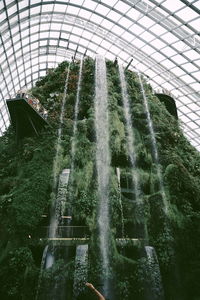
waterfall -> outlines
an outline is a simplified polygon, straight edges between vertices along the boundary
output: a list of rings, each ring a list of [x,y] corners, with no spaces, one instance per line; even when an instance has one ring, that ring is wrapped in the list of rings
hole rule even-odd
[[[57,237],[58,233],[59,218],[56,217],[58,216],[62,216],[64,211],[65,207],[67,192],[67,187],[69,178],[70,170],[71,169],[63,169],[63,170],[59,177],[59,181],[57,194],[56,201],[56,208],[55,217],[51,219],[49,231],[48,236],[51,238]],[[54,249],[54,245],[47,245],[44,250],[43,253],[41,265],[40,275],[39,276],[37,292],[36,296],[36,300],[38,299],[41,282],[42,271],[51,267],[55,261]]]
[[[119,194],[120,194],[119,198],[119,202],[121,214],[121,219],[122,227],[121,231],[122,230],[121,234],[122,232],[122,237],[123,239],[125,235],[123,234],[125,233],[124,230],[124,218],[123,209],[121,195],[121,191],[120,176],[120,168],[116,168],[118,183]]]
[[[148,295],[148,300],[164,300],[164,294],[163,290],[161,277],[159,265],[158,260],[155,249],[154,248],[149,246],[145,246],[145,249],[147,257],[147,272],[148,280],[150,283],[150,287],[149,285],[147,293]]]
[[[56,145],[56,154],[54,159],[53,168],[53,189],[54,193],[56,191],[57,183],[57,175],[59,167],[58,165],[60,148],[62,132],[63,119],[64,117],[65,107],[67,91],[68,82],[70,69],[70,64],[69,64],[65,83],[64,90],[61,107],[61,111],[60,115],[59,124],[58,135]],[[50,224],[49,237],[52,238],[56,237],[56,233],[58,225],[59,219],[59,215],[57,215],[57,207],[56,198],[52,204]]]
[[[54,207],[55,208],[55,212],[52,217],[51,220],[49,228],[49,238],[53,238],[57,236],[58,234],[57,229],[58,231],[58,227],[60,220],[60,219],[64,212],[65,208],[66,199],[67,193],[67,188],[69,179],[70,169],[63,169],[61,174],[59,176],[58,191],[57,189],[56,203]]]
[[[79,108],[80,95],[81,85],[82,75],[83,63],[83,59],[81,59],[80,62],[79,73],[78,78],[77,89],[75,105],[74,114],[73,132],[72,140],[71,145],[71,172],[70,181],[72,184],[73,180],[74,162],[75,150],[75,144],[77,128],[77,123]],[[71,210],[69,207],[68,210],[67,214],[70,215],[71,215]],[[67,222],[68,225],[72,224],[71,223],[71,219],[68,219]],[[72,193],[72,191],[69,192]]]
[[[38,298],[41,284],[42,274],[42,270],[45,268],[46,260],[48,249],[49,246],[47,244],[44,249],[41,262],[40,271],[38,282],[36,294],[35,300],[39,299]]]
[[[56,199],[57,205],[57,216],[58,214],[61,218],[64,214],[66,201],[67,193],[67,189],[69,178],[70,173],[70,169],[63,169],[62,172],[59,177],[59,181],[57,195],[57,201]]]
[[[63,218],[66,206],[66,202],[68,189],[68,185],[70,173],[70,169],[63,169],[62,172],[59,177],[59,181],[57,194],[56,203],[57,210],[56,215],[59,216],[59,224],[62,224],[64,219]],[[62,231],[60,230],[58,230],[57,235],[62,237]],[[67,223],[68,223],[70,219],[71,222],[70,216],[67,216]],[[69,229],[66,230],[69,231]]]
[[[58,228],[60,220],[64,213],[65,209],[68,181],[69,181],[70,169],[63,169],[59,177],[59,181],[57,185],[57,175],[59,168],[59,157],[60,147],[62,132],[62,127],[64,118],[67,90],[68,82],[69,78],[70,64],[69,65],[65,84],[60,116],[58,134],[57,142],[56,147],[56,155],[54,161],[53,173],[54,175],[53,187],[54,193],[57,189],[57,195],[52,207],[50,224],[49,228],[49,232],[48,234],[49,238],[54,238],[59,235]],[[80,65],[78,85],[77,90],[77,94],[75,108],[75,112],[73,132],[74,137],[76,132],[77,126],[77,118],[78,114],[79,98],[81,81],[82,67],[83,63],[81,59]],[[46,260],[45,269],[50,268],[53,264],[55,260],[54,247],[49,247],[46,256]],[[74,151],[75,145],[72,141],[72,161],[74,157]],[[54,290],[56,291],[58,285],[55,285]],[[68,218],[67,221],[68,223],[72,220]],[[72,169],[73,167],[73,161],[72,163]],[[58,184],[58,190],[57,188]]]
[[[150,113],[149,108],[148,102],[146,96],[146,95],[141,77],[141,75],[139,71],[138,73],[139,81],[143,98],[143,100],[145,111],[147,118],[148,126],[150,134],[152,147],[153,153],[153,157],[155,164],[156,162],[157,173],[159,181],[160,190],[162,195],[164,207],[165,212],[167,213],[168,209],[168,205],[164,188],[162,173],[161,168],[159,162],[159,158],[157,146],[153,124]]]
[[[65,111],[66,98],[67,92],[68,83],[70,70],[70,63],[69,63],[67,71],[67,74],[65,82],[64,90],[61,107],[60,117],[59,122],[59,126],[57,139],[56,146],[56,153],[53,165],[53,190],[55,190],[57,185],[57,181],[58,163],[59,153],[61,141],[62,131],[63,120]]]
[[[52,267],[53,264],[55,259],[54,260],[54,256],[51,250],[49,249],[48,249],[46,254],[45,269],[47,269],[51,267]]]
[[[64,91],[61,105],[61,109],[59,121],[59,126],[56,144],[56,152],[53,164],[53,190],[55,193],[57,186],[57,175],[59,167],[58,165],[60,148],[62,132],[62,128],[65,110],[66,99],[67,93],[67,89],[69,77],[70,69],[70,62],[67,70],[67,74],[65,82]],[[61,201],[60,203],[61,198],[57,196],[52,204],[50,222],[48,236],[50,238],[56,238],[59,222],[60,213],[61,211],[60,207]],[[40,274],[38,282],[38,287],[36,295],[36,300],[38,299],[39,295],[40,284],[41,278],[41,273],[43,269],[47,269],[51,267],[53,264],[55,259],[54,254],[54,247],[50,247],[47,245],[44,250],[43,253],[41,267]],[[68,181],[68,175],[66,171],[69,169],[64,169],[62,173],[59,178],[59,182],[60,188],[61,189],[67,185]],[[65,194],[64,190],[63,189],[62,194],[64,193]],[[64,184],[64,177],[66,182]]]
[[[139,204],[140,202],[139,198],[140,194],[139,178],[138,173],[136,169],[136,160],[135,141],[135,137],[133,132],[131,116],[130,109],[127,87],[125,77],[123,67],[122,65],[119,65],[119,71],[121,87],[123,103],[125,119],[126,119],[126,128],[127,134],[128,148],[132,169],[132,175],[134,187],[135,197],[136,203]]]
[[[84,291],[85,287],[85,284],[87,281],[88,256],[88,245],[78,245],[76,249],[75,267],[74,278],[73,292],[75,299],[76,299],[79,294]]]
[[[72,169],[73,171],[73,166],[75,151],[75,137],[77,129],[77,120],[79,109],[80,92],[81,87],[82,73],[83,63],[83,59],[81,59],[80,63],[79,74],[77,88],[76,100],[75,105],[74,118],[73,133],[73,137],[71,150],[72,160]]]
[[[96,85],[95,88],[95,116],[96,138],[96,162],[98,182],[99,210],[98,208],[98,225],[100,237],[100,248],[102,259],[102,265],[104,273],[104,293],[105,295],[108,283],[106,279],[108,277],[109,259],[108,251],[109,247],[109,170],[110,164],[109,141],[109,126],[107,102],[107,89],[106,66],[105,61],[102,56],[97,56],[96,59],[95,81]]]
[[[80,91],[81,87],[82,73],[83,63],[83,59],[81,59],[80,62],[79,73],[78,78],[77,89],[75,105],[74,114],[73,133],[73,135],[71,145],[71,164],[70,181],[72,184],[73,180],[74,163],[75,149],[75,138],[77,130],[77,121],[79,109]],[[71,208],[69,207],[68,206],[67,213],[68,216],[66,222],[68,227],[66,228],[67,230],[66,234],[68,238],[69,237],[71,233],[70,225],[72,220],[71,215]],[[61,200],[61,207],[62,215],[65,209],[64,201],[62,202]],[[68,176],[68,181],[69,179],[69,174]],[[68,192],[71,193],[72,191]],[[66,193],[67,195],[67,190]]]

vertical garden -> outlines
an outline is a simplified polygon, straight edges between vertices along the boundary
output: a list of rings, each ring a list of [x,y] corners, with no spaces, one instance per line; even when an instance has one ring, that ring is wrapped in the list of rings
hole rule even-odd
[[[108,299],[145,300],[200,300],[199,278],[200,273],[200,156],[183,135],[180,123],[170,115],[164,106],[153,93],[150,86],[141,75],[121,68],[115,63],[108,61],[98,63],[86,57],[81,64],[80,60],[72,63],[63,62],[55,69],[48,70],[48,74],[36,83],[31,92],[48,111],[48,124],[38,136],[26,137],[16,145],[12,125],[0,140],[0,278],[1,284],[0,299],[96,299],[85,286],[85,282],[92,282]],[[69,180],[65,192],[59,187],[59,176],[65,169],[70,170]],[[55,239],[49,238],[48,232],[54,213],[57,219]],[[46,256],[49,250],[53,256],[53,262],[47,267]]]

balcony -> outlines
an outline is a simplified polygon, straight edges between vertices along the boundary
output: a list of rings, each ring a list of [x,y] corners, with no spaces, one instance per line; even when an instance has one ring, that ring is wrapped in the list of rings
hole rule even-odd
[[[16,134],[16,140],[18,141],[24,137],[36,135],[38,135],[42,128],[44,128],[48,123],[46,119],[47,117],[47,112],[42,106],[39,102],[39,100],[35,98],[28,95],[23,94],[23,96],[18,94],[16,98],[8,99],[6,100],[11,119],[11,122],[15,130]]]

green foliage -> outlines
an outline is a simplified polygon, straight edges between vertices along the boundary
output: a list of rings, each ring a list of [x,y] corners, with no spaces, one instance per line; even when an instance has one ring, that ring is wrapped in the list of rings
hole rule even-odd
[[[189,202],[195,210],[198,209],[199,211],[200,197],[199,178],[192,176],[184,166],[184,165],[180,163],[176,165],[172,164],[168,165],[165,172],[165,179],[171,193],[172,200],[176,204],[179,209],[183,211],[184,209],[185,204]],[[179,180],[177,182],[177,178],[178,176]],[[187,211],[184,212],[187,214]]]
[[[0,295],[2,299],[22,299],[24,291],[24,280],[27,276],[31,277],[32,281],[28,288],[30,297],[34,294],[30,287],[34,288],[33,284],[36,279],[39,271],[35,268],[32,255],[30,249],[26,247],[19,247],[11,250],[8,254],[3,264],[1,264],[0,272],[1,288]]]
[[[133,299],[144,300],[146,296],[146,289],[151,286],[153,268],[149,273],[143,240],[149,238],[149,242],[156,250],[162,275],[166,299],[178,299],[180,292],[174,291],[174,285],[178,284],[178,278],[185,295],[182,300],[194,300],[199,298],[200,255],[200,242],[198,236],[200,232],[200,155],[189,143],[183,135],[178,122],[168,112],[153,93],[151,88],[142,77],[154,128],[159,155],[159,167],[162,172],[166,200],[160,192],[160,183],[158,173],[158,165],[153,161],[152,150],[152,141],[148,127],[138,75],[130,71],[125,72],[129,97],[131,114],[136,146],[136,169],[140,182],[140,203],[136,203],[132,172],[127,143],[127,136],[118,66],[112,62],[106,61],[107,72],[110,149],[111,160],[109,190],[109,213],[110,217],[109,248],[110,268],[108,278],[109,282],[114,283],[118,292],[117,299]],[[83,70],[80,93],[80,100],[76,133],[73,137],[74,119],[74,111],[80,62],[71,63],[63,121],[60,117],[68,66],[69,62],[63,62],[55,69],[48,70],[48,74],[36,83],[31,92],[37,97],[48,111],[48,125],[39,136],[26,138],[17,147],[15,143],[15,134],[11,127],[0,140],[0,217],[1,221],[0,268],[1,290],[0,295],[1,299],[34,299],[37,287],[41,252],[38,247],[35,251],[31,245],[38,243],[40,229],[43,214],[48,214],[56,198],[56,187],[59,175],[63,168],[71,169],[65,210],[72,215],[71,225],[88,226],[90,238],[89,245],[89,259],[88,278],[93,282],[102,283],[102,262],[100,258],[99,237],[97,222],[99,200],[95,157],[96,143],[94,103],[95,93],[95,62],[87,57],[83,62]],[[41,273],[41,294],[48,299],[54,292],[55,281],[61,291],[65,282],[72,294],[75,249],[73,245],[73,252],[67,264],[61,258],[50,268]],[[115,240],[122,237],[138,239],[136,247],[130,239],[126,244]],[[120,168],[120,183],[118,180],[116,168]],[[168,202],[168,213],[164,209],[164,201]],[[75,146],[72,153],[72,141]],[[29,234],[33,238],[30,243]]]

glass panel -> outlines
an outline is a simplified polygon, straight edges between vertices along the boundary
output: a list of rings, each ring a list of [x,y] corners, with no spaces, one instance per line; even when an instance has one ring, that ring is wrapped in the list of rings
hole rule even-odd
[[[163,62],[162,60],[162,66],[164,66],[168,69],[170,69],[176,66],[174,63],[167,59],[166,58]]]
[[[33,7],[30,9],[30,13],[32,17],[35,13],[36,14],[40,13],[41,6],[35,6],[37,7]]]
[[[95,9],[95,8],[97,5],[94,1],[90,0],[85,0],[84,5],[85,7],[91,9],[91,10]]]
[[[116,21],[114,22],[119,22],[117,21],[121,18],[120,14],[115,12],[111,10],[108,14],[107,17],[110,19]]]
[[[84,0],[70,0],[70,3],[76,4],[81,6],[83,4]]]
[[[42,7],[42,13],[49,12],[51,12],[53,9],[53,4],[43,4]]]
[[[180,65],[184,63],[188,62],[182,55],[179,54],[174,56],[173,55],[172,59],[174,62]]]
[[[120,1],[115,4],[114,8],[118,10],[124,14],[130,9],[130,6],[124,3],[122,2],[124,1]]]
[[[39,25],[33,25],[35,26],[31,26],[30,31],[31,34],[35,34],[34,33],[39,31]]]
[[[112,7],[119,1],[117,0],[109,0],[109,5]],[[108,4],[108,1],[106,0],[101,0],[102,3]]]
[[[15,4],[12,6],[7,10],[9,18],[11,17],[11,15],[15,13],[17,8]]]
[[[195,18],[199,17],[199,15],[191,9],[188,7],[185,8],[176,13],[176,15],[183,19],[185,23],[186,22],[193,20]]]
[[[155,52],[155,49],[148,45],[145,45],[142,49],[146,54],[150,55]]]
[[[21,12],[20,15],[20,19],[24,19],[24,18],[28,17],[29,13],[29,10],[25,10]]]
[[[188,72],[198,71],[198,68],[196,67],[191,63],[187,63],[181,66]]]
[[[139,36],[143,31],[144,33],[144,29],[139,26],[136,24],[135,24],[129,28],[130,31],[134,33],[134,34]]]
[[[194,60],[199,58],[199,53],[197,51],[193,50],[188,50],[190,51],[186,51],[185,50],[184,55],[186,55],[189,59]]]
[[[127,30],[133,23],[133,22],[124,17],[122,17],[117,23],[122,26],[126,28]]]
[[[137,21],[138,19],[141,15],[141,13],[135,9],[133,8],[132,8],[125,14],[133,20]]]
[[[0,1],[0,11],[3,7],[4,9],[4,5],[3,1]]]
[[[184,7],[184,4],[180,2],[182,1],[177,0],[173,0],[173,2],[170,0],[166,0],[168,1],[164,1],[164,3],[162,3],[163,6],[167,8],[172,12],[174,12],[178,10],[183,7]]]
[[[177,52],[171,48],[167,46],[168,47],[166,47],[161,50],[162,52],[163,53],[169,57],[170,57],[177,54]]]
[[[104,6],[105,5],[98,4],[98,5],[95,10],[97,12],[103,15],[103,16],[107,15],[110,10],[110,9]]]
[[[101,24],[101,23],[103,20],[103,18],[95,14],[92,14],[90,18],[90,21],[93,21],[94,23]]]
[[[74,15],[77,15],[79,11],[79,8],[78,7],[74,7],[69,5],[67,8],[67,13]],[[62,10],[63,12],[63,7]]]
[[[154,53],[153,55],[152,53],[152,56],[155,60],[159,62],[164,60],[165,58],[162,54],[158,53]]]

